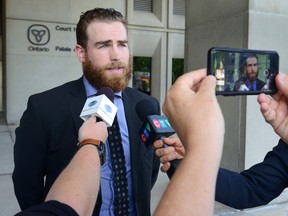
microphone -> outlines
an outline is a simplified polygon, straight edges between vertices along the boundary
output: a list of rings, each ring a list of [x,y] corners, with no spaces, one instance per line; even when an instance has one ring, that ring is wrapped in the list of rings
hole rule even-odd
[[[114,104],[113,102],[114,98],[114,93],[111,88],[106,87],[102,87],[104,88],[99,89],[96,95],[88,98],[87,99],[81,112],[80,116],[85,122],[91,115],[95,115],[98,117],[97,120],[98,122],[98,118],[99,118],[104,121],[107,125],[108,126],[112,126],[115,117],[118,109]]]
[[[155,140],[159,139],[163,139],[164,137],[168,137],[176,133],[175,132],[175,131],[171,126],[166,116],[162,115],[156,115],[157,111],[156,113],[157,108],[153,107],[151,103],[147,100],[142,100],[136,104],[136,111],[139,117],[142,121],[143,122],[139,132],[142,142],[144,143],[147,148],[152,145]],[[173,159],[175,160],[170,161],[171,167],[167,170],[167,174],[169,178],[170,180],[179,165],[181,160],[177,159]],[[164,143],[163,147],[167,147],[169,146]]]

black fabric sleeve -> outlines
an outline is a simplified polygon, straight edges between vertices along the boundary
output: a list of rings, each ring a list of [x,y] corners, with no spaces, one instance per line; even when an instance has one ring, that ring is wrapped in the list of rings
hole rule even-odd
[[[234,208],[241,209],[250,208],[266,204],[281,194],[284,189],[288,186],[288,145],[281,140],[280,140],[277,146],[273,148],[273,150],[267,153],[263,161],[240,173],[235,172],[224,169],[220,169],[218,174],[216,188],[216,201],[217,201]]]
[[[46,154],[47,148],[45,143],[47,143],[44,131],[44,127],[42,122],[37,108],[37,104],[32,100],[32,96],[28,101],[28,105],[26,110],[23,115],[20,122],[20,126],[15,131],[16,135],[16,139],[14,147],[14,161],[15,167],[12,176],[14,187],[15,194],[20,206],[22,210],[43,202],[45,197],[44,194],[44,175]]]
[[[15,215],[16,216],[79,216],[77,212],[71,207],[66,204],[58,202],[59,201],[48,201],[43,203],[42,203],[29,208]]]

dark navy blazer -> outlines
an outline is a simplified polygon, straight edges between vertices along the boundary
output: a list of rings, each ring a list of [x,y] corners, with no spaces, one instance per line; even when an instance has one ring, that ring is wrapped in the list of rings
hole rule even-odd
[[[277,146],[273,148],[273,150],[267,153],[263,161],[240,173],[235,172],[224,169],[220,169],[218,175],[216,187],[216,200],[226,205],[239,209],[249,208],[267,204],[272,200],[281,194],[281,193],[288,185],[288,145],[281,140],[280,140]]]
[[[79,116],[86,100],[86,95],[82,77],[80,78],[44,92],[33,95],[29,98],[27,107],[20,121],[20,125],[16,130],[16,139],[14,149],[14,156],[15,168],[12,176],[15,193],[21,209],[24,209],[36,204],[43,202],[48,191],[57,177],[69,162],[75,153],[78,140],[78,130],[84,121]],[[153,148],[147,148],[141,141],[139,132],[142,122],[135,110],[135,106],[139,101],[144,99],[150,101],[152,106],[155,107],[155,114],[160,114],[160,107],[158,101],[154,98],[131,88],[127,87],[122,93],[124,108],[129,134],[134,198],[137,215],[150,215],[150,192],[157,178],[160,164],[159,158],[154,153]]]

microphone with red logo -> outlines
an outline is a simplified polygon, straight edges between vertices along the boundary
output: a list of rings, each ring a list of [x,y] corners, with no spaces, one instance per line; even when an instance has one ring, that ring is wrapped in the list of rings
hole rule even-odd
[[[171,126],[166,116],[154,115],[148,115],[143,122],[142,126],[139,133],[144,144],[148,147],[156,140],[158,139],[162,139],[164,137],[168,137],[176,133],[175,132],[174,130]]]
[[[136,104],[136,111],[139,117],[142,121],[143,122],[139,132],[142,142],[145,144],[147,148],[152,145],[155,140],[159,139],[163,139],[164,137],[168,137],[176,133],[175,132],[175,131],[171,126],[166,116],[162,115],[156,115],[157,111],[156,112],[157,109],[153,106],[151,102],[147,100],[142,100]],[[167,170],[167,174],[170,179],[173,175],[176,169],[179,165],[181,160],[176,159],[171,161],[170,160],[171,167]],[[164,143],[163,147],[167,147],[166,143],[165,145]]]

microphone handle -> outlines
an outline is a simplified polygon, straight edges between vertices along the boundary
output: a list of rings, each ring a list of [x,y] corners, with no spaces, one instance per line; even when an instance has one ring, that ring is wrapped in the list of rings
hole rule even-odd
[[[103,119],[97,116],[96,117],[96,121],[99,122],[103,121]]]
[[[170,162],[170,167],[167,171],[167,174],[170,180],[171,180],[171,179],[179,165],[181,161],[180,159],[175,159],[171,161]],[[164,143],[163,146],[164,148],[168,147],[168,145]],[[161,137],[161,138],[163,142],[163,137]]]
[[[170,162],[170,167],[167,171],[167,174],[170,180],[171,180],[172,177],[175,172],[181,161],[180,159],[175,159],[171,161]]]

